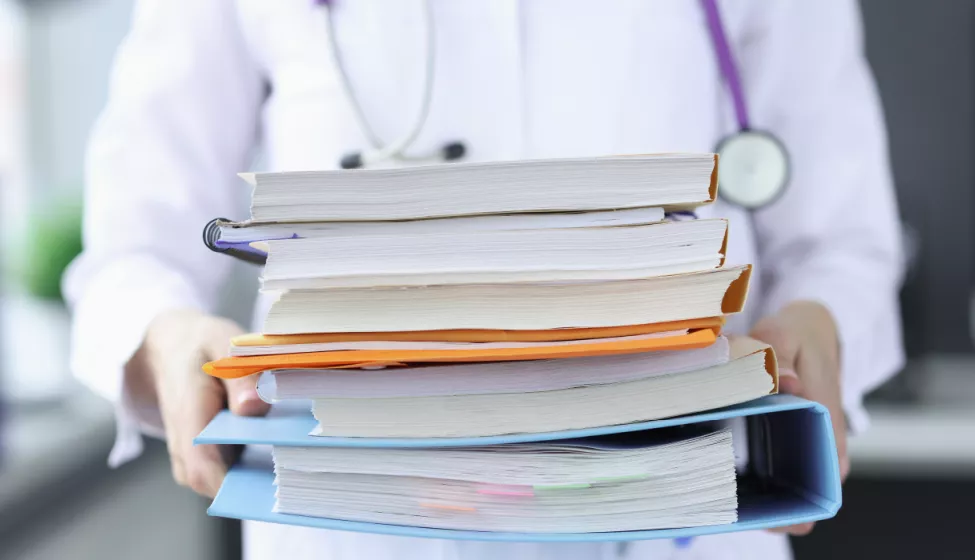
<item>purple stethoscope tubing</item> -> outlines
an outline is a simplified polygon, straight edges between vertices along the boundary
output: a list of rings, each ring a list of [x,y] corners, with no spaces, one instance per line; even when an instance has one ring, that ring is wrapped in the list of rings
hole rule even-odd
[[[732,51],[728,42],[716,0],[700,0],[705,13],[710,37],[711,37],[721,73],[728,86],[733,103],[736,120],[740,131],[746,131],[750,129],[750,124],[748,112],[739,72]]]

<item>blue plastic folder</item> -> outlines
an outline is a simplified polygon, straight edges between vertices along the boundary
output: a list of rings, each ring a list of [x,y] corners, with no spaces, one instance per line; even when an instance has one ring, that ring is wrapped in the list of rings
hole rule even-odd
[[[835,516],[841,505],[841,489],[837,454],[828,410],[820,404],[788,395],[773,395],[719,410],[681,417],[633,424],[538,434],[525,434],[469,438],[411,439],[344,438],[307,435],[317,424],[307,411],[277,412],[266,418],[239,418],[225,411],[218,415],[194,441],[198,444],[261,444],[281,446],[364,447],[449,447],[567,439],[645,430],[745,417],[749,435],[749,467],[738,479],[738,521],[730,524],[701,527],[638,531],[587,533],[528,533],[465,531],[369,523],[275,513],[274,478],[270,465],[244,462],[231,468],[208,513],[215,516],[320,528],[413,537],[492,541],[551,542],[616,541],[690,537],[701,535],[770,528],[826,519]]]

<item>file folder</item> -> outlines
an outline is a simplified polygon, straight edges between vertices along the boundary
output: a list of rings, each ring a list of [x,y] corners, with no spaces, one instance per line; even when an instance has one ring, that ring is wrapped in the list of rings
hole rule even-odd
[[[198,444],[257,444],[283,446],[364,447],[382,448],[407,447],[447,447],[558,440],[646,430],[744,417],[748,427],[749,465],[738,477],[738,521],[731,524],[657,530],[587,533],[538,533],[465,531],[370,523],[275,513],[274,475],[270,464],[245,461],[232,467],[208,511],[213,516],[320,528],[402,536],[484,541],[553,542],[620,541],[687,537],[739,531],[765,529],[832,518],[838,512],[842,501],[838,461],[829,411],[820,404],[789,395],[773,395],[722,409],[681,417],[633,424],[537,434],[519,434],[472,438],[387,439],[308,436],[317,423],[305,410],[276,411],[266,418],[237,417],[226,411],[219,414],[194,441]]]

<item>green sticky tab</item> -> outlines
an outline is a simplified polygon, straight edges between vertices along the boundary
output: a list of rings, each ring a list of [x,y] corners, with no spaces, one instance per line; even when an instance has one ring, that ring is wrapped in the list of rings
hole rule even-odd
[[[598,483],[613,483],[634,481],[647,479],[647,475],[631,475],[627,476],[613,477],[597,478],[596,481]]]

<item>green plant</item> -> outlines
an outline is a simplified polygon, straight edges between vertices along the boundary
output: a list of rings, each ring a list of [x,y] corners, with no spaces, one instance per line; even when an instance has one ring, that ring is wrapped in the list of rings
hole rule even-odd
[[[24,288],[35,297],[52,300],[62,300],[60,284],[62,275],[69,264],[82,250],[82,207],[79,199],[57,200],[51,204],[43,205],[41,209],[33,213],[20,254],[20,263],[18,267]]]

